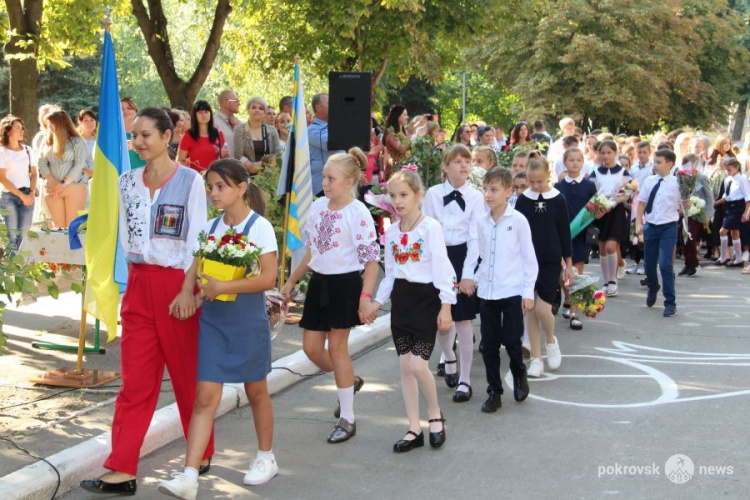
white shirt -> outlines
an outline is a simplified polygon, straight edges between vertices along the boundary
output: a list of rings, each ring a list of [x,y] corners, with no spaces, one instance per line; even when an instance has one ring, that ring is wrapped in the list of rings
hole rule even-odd
[[[746,202],[750,202],[750,185],[747,178],[739,172],[733,176],[725,178],[725,191],[724,198],[727,202],[734,201],[745,200]]]
[[[660,180],[662,181],[658,191],[655,196],[651,213],[644,213],[645,222],[649,224],[660,225],[678,221],[681,202],[679,184],[676,177],[671,174],[664,177],[655,174],[647,177],[640,189],[639,199],[638,197],[639,204],[647,205],[652,191]]]
[[[552,143],[549,148],[547,152],[547,157],[549,161],[555,161],[558,157],[563,155],[564,151],[563,138],[560,138]]]
[[[24,145],[21,151],[15,151],[4,147],[0,147],[0,169],[5,170],[6,178],[17,188],[30,188],[30,149]],[[9,192],[4,185],[0,184],[0,192]]]
[[[607,168],[601,165],[593,171],[590,177],[591,180],[595,182],[598,191],[606,196],[610,196],[630,180],[630,174],[620,165],[618,164],[613,167]]]
[[[340,210],[332,210],[328,208],[329,200],[326,196],[313,201],[305,227],[307,238],[306,244],[311,250],[310,268],[319,273],[327,275],[340,274],[363,270],[366,263],[380,260],[380,248],[371,214],[362,202],[354,200]]]
[[[448,205],[444,205],[444,197],[456,189],[447,181],[442,184],[431,187],[426,193],[422,208],[424,214],[438,221],[442,225],[444,239],[447,246],[454,246],[467,243],[467,254],[462,271],[462,276],[472,276],[474,267],[468,264],[476,261],[477,251],[475,244],[470,244],[470,227],[473,222],[485,214],[486,208],[482,194],[467,183],[458,189],[466,203],[463,211],[456,201],[451,201]]]
[[[472,238],[477,241],[479,255],[481,262],[474,279],[478,286],[478,297],[487,300],[497,300],[517,296],[530,300],[534,300],[534,290],[538,272],[538,266],[529,224],[524,216],[509,205],[496,223],[489,211],[472,225]]]
[[[647,177],[653,175],[653,165],[651,160],[645,166],[641,166],[639,162],[637,161],[631,166],[630,171],[631,175],[635,178],[639,186],[645,181]]]
[[[272,223],[260,215],[256,220],[248,232],[248,240],[261,250],[261,255],[278,251],[278,246]],[[221,216],[219,221],[213,234],[222,235],[231,228],[238,232],[242,232],[245,226],[254,212],[251,210],[247,217],[235,226],[230,226],[225,223],[224,216]],[[211,229],[216,219],[210,219],[203,229],[206,234],[211,234]]]
[[[380,283],[375,300],[381,304],[389,302],[395,279],[403,279],[412,283],[431,283],[438,289],[441,303],[446,304],[455,304],[457,287],[455,272],[448,257],[442,229],[437,221],[427,216],[409,232],[401,232],[398,223],[391,225],[385,234],[385,277]]]
[[[596,163],[592,160],[585,160],[584,163],[582,170],[581,170],[587,177],[591,175],[597,167]]]
[[[229,159],[234,157],[233,147],[234,145],[234,127],[230,125],[229,117],[220,110],[215,113],[213,121],[215,128],[219,129],[223,134],[224,138],[224,143],[227,146],[229,154]]]
[[[555,182],[557,182],[557,180],[562,172],[566,170],[566,168],[564,164],[564,159],[563,161],[564,156],[559,156],[555,161],[554,165],[555,171]]]
[[[148,264],[187,270],[193,262],[193,253],[198,247],[198,235],[204,227],[207,217],[206,189],[203,179],[196,171],[180,165],[163,186],[154,191],[153,201],[150,197],[149,188],[145,186],[143,179],[146,168],[128,171],[120,177],[119,239],[128,262]]]

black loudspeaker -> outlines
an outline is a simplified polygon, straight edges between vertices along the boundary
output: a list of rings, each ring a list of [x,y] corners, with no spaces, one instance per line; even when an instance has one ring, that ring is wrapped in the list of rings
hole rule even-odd
[[[329,133],[328,146],[329,150],[346,150],[355,146],[359,147],[364,151],[369,151],[371,140],[371,90],[372,72],[329,72]]]

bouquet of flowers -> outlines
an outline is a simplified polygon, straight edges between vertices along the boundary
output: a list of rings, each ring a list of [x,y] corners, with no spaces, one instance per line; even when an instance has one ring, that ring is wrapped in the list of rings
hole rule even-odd
[[[238,279],[248,274],[255,275],[260,272],[259,259],[262,249],[249,241],[245,235],[230,227],[220,239],[215,235],[207,235],[203,230],[199,235],[199,248],[193,255],[199,258],[201,273],[222,281],[230,281]],[[236,300],[236,294],[223,294],[216,297],[217,300],[232,301]]]
[[[579,234],[596,219],[596,213],[597,209],[611,210],[617,203],[603,194],[598,193],[590,199],[586,205],[576,216],[570,223],[571,238],[575,238]]]
[[[605,309],[606,293],[596,286],[597,278],[586,275],[579,275],[574,269],[574,276],[573,283],[570,288],[571,298],[571,302],[576,305],[579,311],[587,317],[594,318]]]
[[[638,182],[636,179],[632,179],[632,180],[624,185],[621,189],[622,193],[629,198],[631,196],[638,190]]]
[[[692,218],[702,223],[706,220],[705,204],[704,200],[697,196],[691,196],[690,199],[691,205],[687,212],[687,216]]]
[[[699,172],[690,165],[686,165],[684,169],[681,169],[676,172],[676,176],[678,181],[682,203],[682,208],[683,214],[689,214],[689,210],[686,205],[686,201],[691,200],[697,184]],[[687,215],[683,219],[683,236],[685,240],[692,239],[688,229]]]

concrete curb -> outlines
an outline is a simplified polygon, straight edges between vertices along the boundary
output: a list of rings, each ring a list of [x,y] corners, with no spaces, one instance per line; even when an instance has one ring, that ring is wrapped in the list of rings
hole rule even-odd
[[[106,472],[102,465],[111,450],[111,433],[107,432],[46,458],[59,471],[61,478],[58,496],[78,487],[81,480],[100,476]],[[49,500],[57,485],[57,475],[45,462],[39,461],[0,478],[0,497],[4,500]],[[183,436],[178,410],[174,403],[155,412],[141,450],[141,458]],[[351,331],[348,348],[353,356],[389,337],[390,333],[390,313],[380,317],[371,325],[364,325]],[[217,418],[248,403],[242,384],[229,384],[224,387],[221,402],[217,411]],[[296,372],[305,374],[318,372],[317,368],[301,350],[273,362],[273,367],[285,367]],[[297,375],[286,370],[273,370],[268,378],[269,391],[273,395],[303,380]]]

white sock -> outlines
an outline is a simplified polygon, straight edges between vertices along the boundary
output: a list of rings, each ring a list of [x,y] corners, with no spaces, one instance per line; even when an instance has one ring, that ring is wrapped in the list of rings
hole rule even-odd
[[[608,261],[607,272],[608,270],[608,276],[604,278],[606,278],[607,283],[612,282],[617,282],[616,275],[618,268],[618,260],[617,255],[616,253],[610,254],[605,257]]]
[[[440,346],[446,361],[455,361],[456,357],[453,351],[453,346],[456,336],[455,324],[449,332],[445,334],[438,332],[436,340]],[[455,374],[457,370],[456,363],[445,363],[445,370],[447,374]]]
[[[524,326],[522,340],[522,346],[527,348],[530,352],[530,339],[527,327],[527,321],[525,316],[524,318]]]
[[[473,328],[470,320],[465,321],[460,321],[455,323],[459,342],[460,370],[460,377],[459,381],[471,385],[470,376],[474,350],[473,339]],[[468,392],[468,388],[464,386],[459,385],[458,390]]]
[[[608,255],[600,254],[600,265],[601,267],[604,285],[608,284],[609,278],[609,260]]]
[[[735,254],[735,263],[742,263],[742,254],[741,241],[738,237],[738,239],[733,240],[733,247]]]
[[[275,461],[275,457],[272,450],[266,451],[258,450],[256,457],[257,460],[262,460]]]
[[[194,483],[198,481],[199,474],[197,469],[190,467],[185,467],[184,472],[185,476],[192,482]]]
[[[728,236],[721,236],[720,239],[720,254],[719,259],[720,261],[724,261],[727,254],[728,252]],[[726,257],[727,261],[729,257]]]
[[[340,417],[350,423],[354,423],[354,411],[353,407],[354,395],[354,386],[347,388],[339,388],[337,389],[340,405]]]

